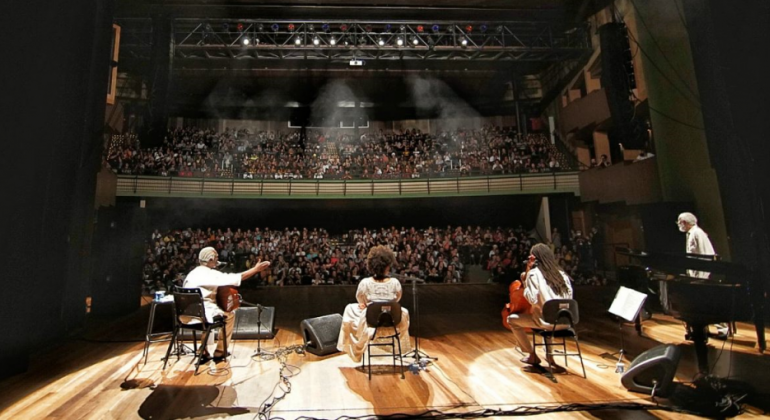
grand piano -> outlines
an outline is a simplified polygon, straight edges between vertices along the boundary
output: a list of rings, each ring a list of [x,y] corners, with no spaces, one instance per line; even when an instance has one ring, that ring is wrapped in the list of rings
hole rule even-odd
[[[637,261],[650,273],[649,281],[659,281],[659,295],[664,312],[686,323],[687,332],[685,337],[694,343],[699,371],[708,373],[709,368],[707,355],[708,325],[718,323],[727,323],[732,324],[737,320],[754,319],[759,350],[764,352],[766,348],[764,329],[763,304],[763,289],[758,276],[742,265],[719,260],[719,256],[709,256],[697,254],[676,255],[661,253],[651,253],[624,248],[616,248],[616,252]]]

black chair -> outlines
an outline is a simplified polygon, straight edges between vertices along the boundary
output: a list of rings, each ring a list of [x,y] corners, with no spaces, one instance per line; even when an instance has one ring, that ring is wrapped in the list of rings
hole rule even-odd
[[[209,335],[216,329],[221,328],[224,335],[225,323],[224,319],[220,316],[215,317],[213,323],[209,323],[205,315],[205,309],[200,289],[196,288],[175,288],[173,292],[174,302],[174,307],[176,323],[170,343],[167,351],[163,369],[165,369],[167,362],[173,346],[179,342],[181,330],[186,329],[192,331],[193,343],[193,349],[195,356],[195,374],[197,375],[199,367],[201,363],[201,359],[206,349],[206,345]],[[200,350],[198,348],[196,335],[197,331],[202,333]],[[227,354],[227,342],[225,333],[224,346],[225,354]],[[179,352],[177,352],[177,359],[179,359]]]
[[[574,327],[579,321],[578,302],[573,299],[553,299],[544,304],[542,312],[542,319],[553,326],[549,329],[541,329],[533,328],[533,349],[535,350],[540,346],[545,347],[547,356],[550,360],[554,356],[564,356],[565,366],[568,365],[568,356],[578,356],[580,360],[584,378],[587,377],[579,344],[578,335]],[[573,338],[577,349],[577,353],[567,353],[566,344],[566,338]],[[561,338],[561,343],[546,344],[546,338],[557,339]],[[556,382],[550,362],[548,366],[551,380]],[[559,353],[554,352],[551,347],[560,345],[563,351]],[[537,336],[541,337],[543,341],[541,345],[537,343]]]
[[[394,372],[396,368],[396,360],[400,360],[401,372],[401,378],[405,379],[400,337],[400,333],[397,328],[402,318],[402,311],[400,303],[394,300],[389,301],[374,301],[369,303],[366,310],[366,319],[368,327],[373,327],[374,329],[366,348],[362,362],[364,368],[368,363],[368,370],[369,380],[371,380],[372,367],[371,362],[371,357],[392,357]],[[371,354],[371,347],[391,347],[391,354]],[[377,333],[382,328],[394,328],[392,334],[378,336]],[[367,354],[369,359],[367,363]]]

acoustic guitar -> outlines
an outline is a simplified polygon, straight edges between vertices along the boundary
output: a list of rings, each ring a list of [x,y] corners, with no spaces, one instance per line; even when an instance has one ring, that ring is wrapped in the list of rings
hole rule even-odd
[[[237,309],[241,306],[242,297],[239,292],[235,287],[229,286],[219,286],[217,289],[217,293],[216,300],[217,304],[223,311],[227,312],[231,312]]]
[[[511,330],[511,328],[507,321],[508,316],[512,314],[526,313],[531,311],[531,305],[524,296],[524,290],[522,282],[519,280],[514,280],[509,287],[509,301],[501,311],[502,321],[505,328]]]

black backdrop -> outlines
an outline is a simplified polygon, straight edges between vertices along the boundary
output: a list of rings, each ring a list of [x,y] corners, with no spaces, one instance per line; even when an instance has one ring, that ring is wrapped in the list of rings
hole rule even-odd
[[[486,197],[329,200],[278,200],[274,199],[230,200],[145,198],[145,209],[140,209],[138,198],[125,198],[118,201],[118,206],[134,208],[146,212],[148,235],[154,228],[169,229],[192,227],[241,228],[269,227],[273,229],[288,227],[324,227],[332,234],[339,233],[348,229],[396,226],[414,227],[472,225],[514,227],[521,224],[527,229],[533,228],[540,206],[540,196],[495,196]],[[551,208],[566,208],[565,202],[569,199],[568,195],[551,196]],[[561,213],[559,219],[566,217]]]

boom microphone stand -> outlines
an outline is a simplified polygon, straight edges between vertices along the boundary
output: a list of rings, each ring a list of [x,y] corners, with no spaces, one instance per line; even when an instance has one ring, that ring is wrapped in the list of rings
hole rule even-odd
[[[424,366],[439,358],[435,357],[432,357],[423,352],[419,348],[420,324],[418,302],[419,302],[417,288],[417,283],[426,283],[423,279],[407,276],[393,276],[405,281],[411,281],[412,285],[412,292],[414,313],[414,317],[416,321],[416,330],[417,334],[414,336],[415,346],[414,350],[404,354],[403,357],[409,357],[415,360],[414,365],[420,368],[424,368]]]

